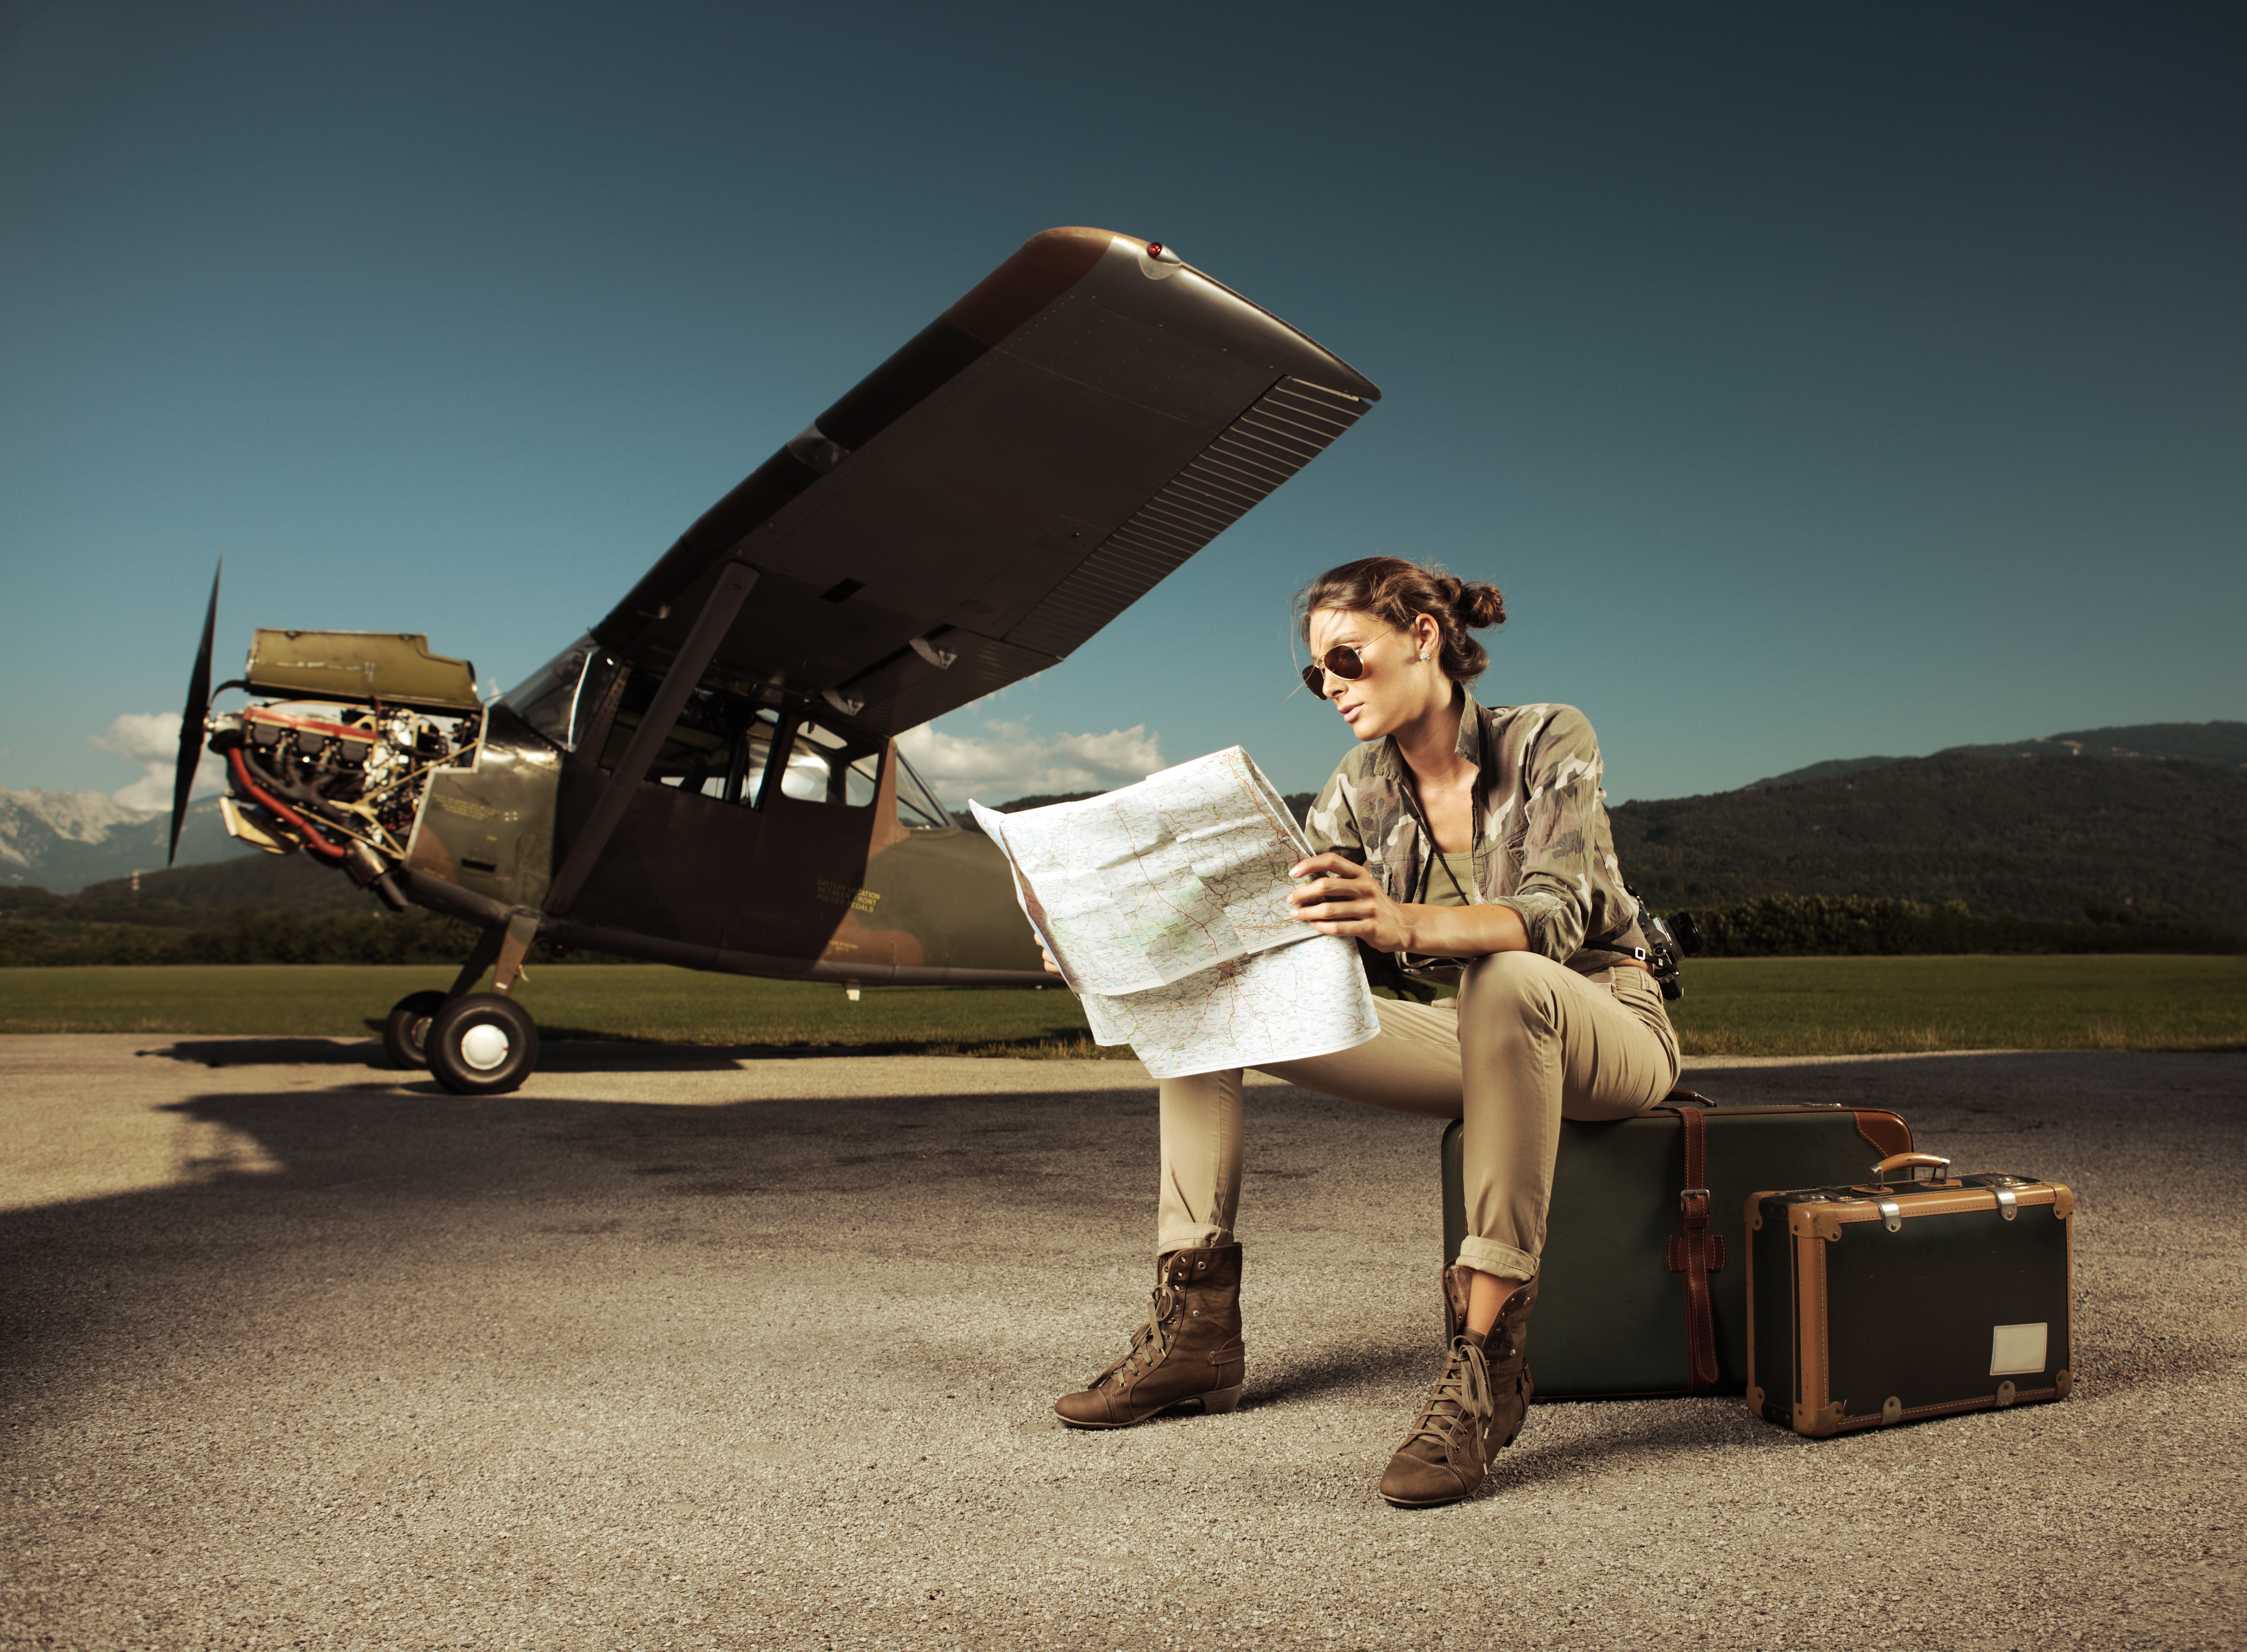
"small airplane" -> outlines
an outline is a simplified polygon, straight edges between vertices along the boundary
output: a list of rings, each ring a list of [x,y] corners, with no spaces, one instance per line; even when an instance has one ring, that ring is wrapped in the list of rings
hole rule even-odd
[[[1038,234],[697,520],[603,620],[518,687],[485,705],[469,662],[433,654],[423,635],[258,629],[243,676],[219,686],[257,697],[242,710],[218,713],[209,678],[219,583],[215,577],[183,720],[171,832],[173,857],[204,742],[226,765],[228,829],[270,853],[310,853],[400,911],[415,905],[469,922],[482,932],[449,991],[410,993],[388,1013],[385,1050],[459,1095],[511,1091],[536,1068],[536,1024],[513,994],[532,948],[586,948],[706,970],[845,984],[1035,985],[1048,980],[996,845],[960,827],[899,754],[895,736],[1058,662],[1350,428],[1380,392],[1342,360],[1157,243],[1084,227]]]

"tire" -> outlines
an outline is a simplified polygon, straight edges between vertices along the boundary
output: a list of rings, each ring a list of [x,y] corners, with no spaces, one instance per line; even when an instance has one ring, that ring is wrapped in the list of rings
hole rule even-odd
[[[447,1002],[430,1018],[425,1042],[430,1072],[440,1086],[456,1095],[489,1095],[514,1091],[528,1077],[536,1064],[539,1043],[536,1023],[527,1011],[506,994],[473,993]]]
[[[407,995],[391,1008],[381,1034],[384,1050],[392,1066],[404,1070],[427,1068],[426,1037],[429,1020],[446,1003],[447,994],[441,991],[422,991]]]

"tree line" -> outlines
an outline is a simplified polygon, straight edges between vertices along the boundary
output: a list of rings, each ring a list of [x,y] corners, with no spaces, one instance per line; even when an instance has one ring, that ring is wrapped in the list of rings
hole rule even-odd
[[[0,918],[0,967],[178,965],[402,965],[458,966],[478,939],[471,925],[423,911],[396,914],[240,910],[222,917],[199,912],[194,924],[94,922],[77,924],[24,921],[17,910]],[[636,961],[606,954],[573,952],[557,959],[542,953],[543,961],[620,963]]]
[[[1908,955],[2025,953],[2238,952],[2247,948],[2239,937],[2209,925],[2173,918],[2150,918],[2100,901],[2086,903],[2082,921],[2072,922],[1970,911],[1962,901],[1929,905],[1899,898],[1781,895],[1690,911],[1704,957]]]
[[[1970,912],[1961,901],[1930,905],[1895,898],[1780,895],[1690,911],[1704,957],[2067,952],[2236,952],[2246,949],[2238,937],[2204,925],[2147,917],[2103,903],[2090,902],[2080,922]],[[0,918],[0,967],[221,964],[457,965],[477,939],[468,925],[425,911],[390,914],[239,910],[219,919],[200,913],[193,923],[27,922],[19,905]],[[628,962],[611,955],[572,952],[560,961]]]

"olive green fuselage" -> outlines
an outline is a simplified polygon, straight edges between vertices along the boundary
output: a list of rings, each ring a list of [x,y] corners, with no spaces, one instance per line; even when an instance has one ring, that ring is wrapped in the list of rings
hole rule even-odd
[[[536,914],[542,940],[700,968],[771,977],[905,984],[1047,982],[1031,931],[1017,906],[1004,856],[983,836],[958,827],[901,824],[897,798],[900,766],[892,741],[879,754],[878,781],[864,802],[798,797],[776,785],[747,802],[683,788],[684,775],[662,773],[636,783],[622,819],[565,914],[542,910],[550,883],[612,775],[584,752],[560,752],[503,705],[492,707],[473,763],[432,774],[406,859],[416,899],[459,909],[438,884],[497,910]]]

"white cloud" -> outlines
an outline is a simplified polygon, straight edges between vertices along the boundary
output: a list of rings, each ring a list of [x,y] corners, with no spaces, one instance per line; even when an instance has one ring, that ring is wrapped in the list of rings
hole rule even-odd
[[[88,737],[90,745],[139,763],[144,771],[140,778],[110,795],[122,807],[165,812],[171,809],[182,719],[178,713],[120,714],[105,734]],[[207,794],[222,788],[222,772],[215,759],[207,751],[201,754],[193,795]]]
[[[1143,724],[1103,734],[1062,734],[1048,740],[1032,736],[1024,722],[985,721],[988,739],[961,737],[927,725],[899,735],[898,744],[913,767],[950,806],[962,805],[970,795],[987,802],[1027,795],[1105,790],[1135,782],[1165,765],[1159,750],[1159,737],[1148,734]]]

